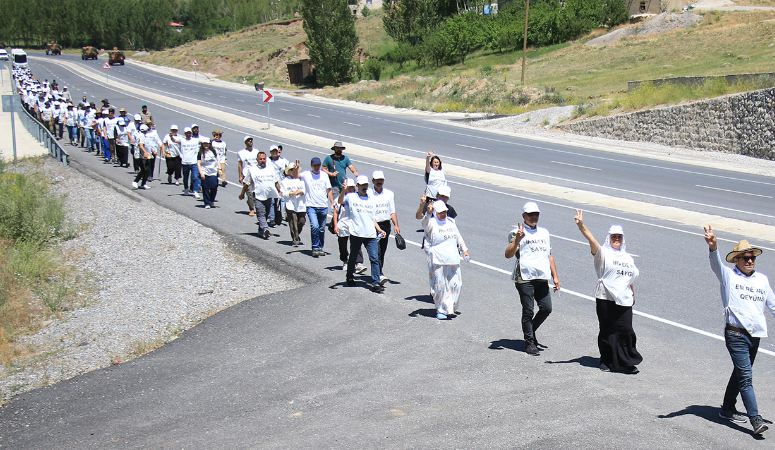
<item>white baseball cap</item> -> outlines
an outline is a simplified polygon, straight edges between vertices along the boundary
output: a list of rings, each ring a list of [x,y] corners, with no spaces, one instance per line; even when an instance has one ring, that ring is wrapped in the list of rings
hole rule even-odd
[[[380,179],[384,180],[385,178],[383,171],[379,170],[377,170],[373,172],[372,177],[374,180]]]
[[[528,203],[527,201],[523,207],[523,212],[526,213],[540,213],[539,207],[538,206],[536,202],[530,201]]]
[[[434,201],[433,206],[434,213],[438,213],[448,211],[448,208],[445,202],[441,200],[438,200]]]
[[[243,142],[245,142],[250,139],[252,139],[252,136],[248,135],[245,135],[243,139]]]
[[[177,125],[174,124],[170,126],[170,130],[177,130],[179,129]]]
[[[190,127],[185,127],[184,129],[184,133],[190,132],[192,131]]]
[[[440,186],[437,190],[437,195],[442,195],[448,197],[450,197],[451,193],[451,188],[447,185],[442,185],[444,186]]]
[[[134,120],[138,121],[142,119],[141,118],[140,114],[136,114],[133,116]]]
[[[361,185],[370,183],[366,175],[359,175],[356,180],[356,184]]]
[[[279,148],[275,145],[271,145],[269,149],[270,153],[273,151],[279,151]]]
[[[140,131],[147,131],[149,129],[147,125],[143,124],[139,127]]]
[[[353,179],[351,178],[346,178],[345,182],[348,187],[353,186],[354,188],[355,184],[355,183]]]

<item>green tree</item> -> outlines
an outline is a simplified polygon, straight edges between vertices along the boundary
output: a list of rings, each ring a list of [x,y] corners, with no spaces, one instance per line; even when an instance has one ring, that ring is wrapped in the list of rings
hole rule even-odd
[[[301,13],[303,17],[303,27],[307,35],[307,45],[309,49],[310,59],[315,66],[319,80],[325,84],[336,84],[349,80],[351,76],[352,63],[355,47],[358,41],[355,29],[354,17],[347,4],[347,0],[302,0],[301,7]]]
[[[419,43],[427,32],[434,28],[446,18],[454,14],[457,10],[456,2],[452,0],[385,0],[383,4],[383,24],[387,33],[395,40],[399,42],[408,42],[412,45]]]

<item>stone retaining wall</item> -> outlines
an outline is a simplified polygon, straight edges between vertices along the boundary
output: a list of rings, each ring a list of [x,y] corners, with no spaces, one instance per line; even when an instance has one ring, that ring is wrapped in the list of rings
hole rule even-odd
[[[734,85],[738,83],[757,83],[753,87],[759,87],[772,86],[775,81],[775,72],[767,73],[745,74],[740,74],[720,76],[690,76],[666,78],[641,81],[628,81],[628,92],[632,92],[644,83],[649,83],[656,87],[666,84],[672,84],[685,86],[700,85],[706,82],[721,79],[725,80],[730,85]]]
[[[730,95],[690,104],[653,109],[603,118],[588,120],[560,126],[565,131],[584,135],[630,141],[644,141],[678,147],[685,147],[701,150],[728,152],[775,160],[775,87],[739,94]]]

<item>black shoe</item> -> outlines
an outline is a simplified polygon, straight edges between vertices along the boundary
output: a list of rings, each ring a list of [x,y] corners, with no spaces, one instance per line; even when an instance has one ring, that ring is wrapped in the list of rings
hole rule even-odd
[[[760,434],[767,430],[768,426],[764,422],[763,418],[760,416],[755,416],[750,419],[754,434]]]
[[[353,278],[349,278],[346,280],[346,284],[351,287],[355,286],[356,284],[355,280]]]
[[[172,184],[172,176],[170,173],[168,176],[168,184]]]
[[[736,423],[743,423],[747,422],[747,416],[739,412],[735,409],[729,410],[724,410],[722,406],[722,411],[719,412],[719,417],[726,420]]]
[[[385,290],[384,286],[377,284],[376,284],[371,287],[371,291],[376,293],[380,293],[384,291]]]
[[[599,364],[599,369],[604,372],[611,372],[611,370],[609,366],[605,363],[601,361]]]
[[[621,367],[618,371],[621,373],[626,374],[630,374],[634,375],[639,373],[639,369],[635,366],[630,366],[632,367]]]
[[[529,355],[537,356],[540,354],[538,349],[536,345],[531,343],[530,343],[526,345],[526,350],[525,348],[526,353],[531,354]]]
[[[227,186],[227,182],[225,180],[221,182],[221,187],[225,187]]]
[[[269,238],[271,234],[269,230],[267,229],[265,229],[263,233],[264,240],[265,239],[269,239]]]

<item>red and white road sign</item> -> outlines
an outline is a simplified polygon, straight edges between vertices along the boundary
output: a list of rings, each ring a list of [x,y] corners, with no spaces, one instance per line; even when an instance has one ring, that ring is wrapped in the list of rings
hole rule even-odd
[[[270,102],[274,102],[274,97],[273,90],[265,89],[263,91],[264,95],[263,102],[268,103]]]
[[[106,61],[102,67],[102,69],[111,69],[111,65]]]
[[[192,67],[194,67],[198,66],[198,62],[195,60],[193,60],[193,62],[191,64]]]

